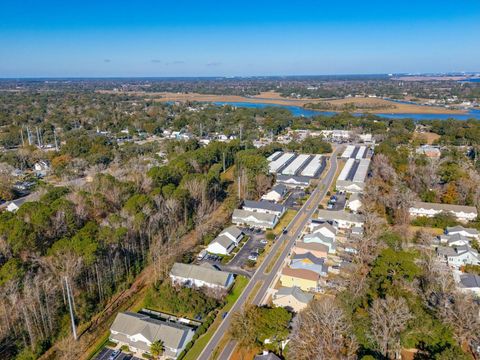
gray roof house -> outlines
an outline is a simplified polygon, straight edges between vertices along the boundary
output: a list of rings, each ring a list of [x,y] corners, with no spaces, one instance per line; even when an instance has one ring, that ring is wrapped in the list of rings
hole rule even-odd
[[[262,355],[256,355],[254,359],[255,360],[281,360],[278,356],[273,353],[264,352]]]
[[[467,274],[469,273],[460,275],[460,280],[458,286],[461,291],[466,292],[472,292],[477,295],[479,295],[480,293],[480,276],[475,274]]]
[[[303,176],[283,175],[278,174],[276,179],[276,183],[284,185],[291,188],[305,188],[309,186],[311,178]]]
[[[478,253],[473,249],[469,246],[465,246],[447,247],[440,246],[436,248],[437,257],[444,261],[449,265],[455,268],[458,268],[464,265],[470,264],[473,265],[480,265],[480,257]]]
[[[335,237],[330,237],[325,235],[319,231],[309,234],[308,234],[303,237],[303,241],[306,243],[317,243],[322,244],[328,247],[328,252],[331,253],[336,253]]]
[[[298,287],[295,286],[291,287],[282,287],[273,295],[272,300],[274,305],[292,309],[293,311],[298,312],[305,308],[308,304],[313,298],[313,295],[303,291]]]
[[[205,286],[210,288],[227,289],[233,284],[234,279],[234,275],[231,273],[219,270],[209,264],[195,265],[191,264],[175,263],[170,272],[170,277],[173,284],[179,284],[184,286],[201,287]]]
[[[238,225],[245,225],[256,228],[269,229],[273,229],[278,222],[278,218],[276,215],[239,209],[235,209],[232,216],[232,222]]]
[[[194,333],[193,329],[187,326],[173,322],[168,322],[154,319],[142,314],[127,312],[122,312],[118,314],[110,328],[110,340],[121,345],[127,345],[131,350],[136,351],[149,353],[151,344],[157,341],[162,341],[165,349],[165,355],[171,358],[176,359],[188,343],[193,337]]]
[[[244,234],[242,230],[236,226],[232,225],[222,231],[219,235],[220,236],[226,236],[228,237],[237,244],[242,240]]]
[[[473,228],[466,228],[462,226],[455,226],[453,227],[447,227],[445,231],[446,236],[447,235],[454,235],[459,234],[468,237],[474,238],[476,239],[480,239],[480,236],[478,230]]]
[[[269,214],[273,214],[280,218],[284,214],[286,210],[285,206],[267,201],[260,201],[244,200],[242,208],[244,210],[263,213]]]
[[[364,219],[363,215],[346,212],[342,210],[336,211],[320,209],[318,212],[318,219],[327,221],[331,220],[337,224],[339,228],[363,227]]]
[[[461,233],[456,233],[453,235],[441,235],[437,237],[439,243],[441,244],[445,244],[448,246],[462,246],[469,245],[471,241],[471,239],[460,234]]]
[[[290,267],[294,269],[301,269],[310,270],[315,272],[321,276],[328,276],[328,265],[325,264],[325,258],[319,258],[315,256],[311,253],[307,252],[302,254],[294,254],[291,258]]]
[[[207,252],[215,254],[226,255],[230,254],[233,250],[235,248],[236,244],[231,238],[225,235],[220,235],[210,242],[210,244],[206,247]]]

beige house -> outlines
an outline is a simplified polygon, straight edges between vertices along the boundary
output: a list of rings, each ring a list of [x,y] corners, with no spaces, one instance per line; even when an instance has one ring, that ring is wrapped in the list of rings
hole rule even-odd
[[[286,308],[295,312],[298,312],[304,309],[313,298],[313,295],[303,291],[298,287],[281,287],[274,295],[272,300],[273,304],[277,306]]]

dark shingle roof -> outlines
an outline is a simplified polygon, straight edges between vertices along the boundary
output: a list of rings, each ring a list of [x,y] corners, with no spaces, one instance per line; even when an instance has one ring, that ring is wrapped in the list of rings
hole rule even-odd
[[[245,200],[243,206],[243,208],[248,207],[246,208],[261,209],[277,212],[283,212],[285,208],[283,207],[285,206],[277,204],[267,201],[259,201]]]

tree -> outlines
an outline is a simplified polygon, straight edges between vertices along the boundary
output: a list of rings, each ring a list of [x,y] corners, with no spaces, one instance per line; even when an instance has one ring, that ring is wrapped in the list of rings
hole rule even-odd
[[[164,344],[162,340],[158,340],[154,342],[153,342],[150,347],[150,352],[153,357],[159,359],[162,355],[164,351]]]
[[[377,346],[379,351],[385,356],[390,359],[398,359],[401,348],[400,345],[400,336],[406,328],[409,321],[413,317],[404,298],[395,298],[389,295],[384,299],[375,299],[372,304],[369,313],[371,320],[371,335]]]
[[[325,297],[319,300],[315,300],[310,303],[307,308],[300,312],[294,326],[292,337],[288,352],[289,358],[293,360],[310,360],[339,359],[343,360],[356,358],[357,343],[353,334],[353,330],[349,321],[343,310],[334,299]]]

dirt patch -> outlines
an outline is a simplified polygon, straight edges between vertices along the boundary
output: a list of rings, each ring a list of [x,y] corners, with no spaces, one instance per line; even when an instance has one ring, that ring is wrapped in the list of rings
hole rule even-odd
[[[422,141],[424,141],[428,144],[433,144],[436,140],[440,139],[440,135],[430,132],[424,132],[418,133],[420,132],[415,132],[413,135],[414,139],[422,139]]]

